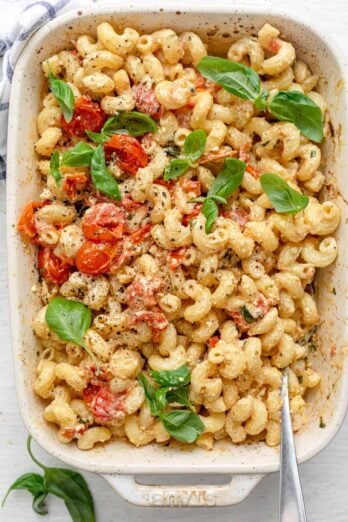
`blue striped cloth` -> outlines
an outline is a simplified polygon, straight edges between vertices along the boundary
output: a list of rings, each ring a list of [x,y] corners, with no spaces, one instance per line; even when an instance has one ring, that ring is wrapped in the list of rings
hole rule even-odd
[[[22,50],[30,36],[40,27],[50,20],[54,18],[59,14],[76,8],[87,7],[93,5],[93,0],[0,0],[0,64],[2,61],[2,72],[0,80],[0,180],[5,180],[6,174],[6,158],[7,124],[10,90],[13,73],[16,62]]]

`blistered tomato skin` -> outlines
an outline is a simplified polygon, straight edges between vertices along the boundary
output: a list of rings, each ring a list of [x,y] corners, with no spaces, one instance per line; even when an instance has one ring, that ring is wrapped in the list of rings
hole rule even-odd
[[[49,248],[44,247],[40,247],[38,253],[38,268],[40,273],[43,278],[47,283],[58,284],[62,284],[68,279],[72,269],[71,265],[55,255],[53,251]]]
[[[122,419],[125,415],[125,411],[124,400],[128,392],[123,392],[119,394],[116,394],[111,391],[108,385],[98,386],[89,384],[83,393],[84,400],[87,406],[91,411],[96,422],[103,423],[118,419]]]
[[[114,258],[117,254],[117,245],[106,243],[97,243],[90,241],[85,241],[80,248],[77,253],[75,261],[77,267],[80,272],[92,275],[107,273]]]
[[[110,203],[97,203],[85,212],[81,222],[82,230],[85,237],[89,240],[98,243],[112,243],[121,239],[124,232],[124,226],[126,214],[122,208]]]
[[[65,121],[64,117],[62,117],[61,124],[65,132],[70,136],[86,137],[86,130],[99,133],[107,118],[106,114],[102,110],[100,106],[97,102],[93,102],[88,96],[82,96],[75,101],[75,106],[72,119],[69,123]]]
[[[131,174],[135,174],[139,168],[145,167],[149,162],[148,156],[141,144],[137,140],[137,139],[131,136],[123,134],[114,134],[104,145],[104,150],[107,158],[110,158],[113,153],[115,156],[116,162],[121,169]]]

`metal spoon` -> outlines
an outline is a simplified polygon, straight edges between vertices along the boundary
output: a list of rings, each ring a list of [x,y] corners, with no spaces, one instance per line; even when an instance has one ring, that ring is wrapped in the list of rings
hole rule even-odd
[[[281,395],[282,401],[282,407],[281,418],[282,422],[280,462],[280,487],[279,522],[307,522],[305,508],[297,464],[296,452],[294,443],[289,403],[288,388],[288,372],[284,371],[282,379]]]

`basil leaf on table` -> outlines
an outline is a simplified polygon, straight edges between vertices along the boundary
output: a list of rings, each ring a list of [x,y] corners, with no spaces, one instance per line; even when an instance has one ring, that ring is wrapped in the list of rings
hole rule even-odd
[[[259,75],[252,69],[238,62],[236,62],[222,58],[210,56],[205,56],[199,61],[197,68],[204,77],[208,78],[224,88],[228,92],[232,93],[236,96],[245,100],[255,100],[260,96],[261,88]]]
[[[143,387],[146,399],[150,407],[151,412],[153,416],[158,416],[161,410],[161,408],[162,404],[159,404],[156,397],[156,390],[145,376],[144,374],[140,373],[138,376],[138,380],[139,384]]]
[[[91,356],[90,350],[86,346],[83,340],[83,337],[90,326],[92,317],[91,310],[82,303],[77,301],[66,299],[62,297],[55,297],[50,300],[47,308],[45,316],[46,321],[50,329],[57,334],[59,338],[65,341],[75,343],[84,347]]]
[[[32,505],[33,509],[36,513],[43,515],[49,513],[43,503],[47,495],[47,491],[45,490],[43,477],[37,473],[25,473],[18,478],[9,488],[2,502],[2,508],[5,503],[10,492],[15,490],[24,489],[28,490],[33,496],[33,501]]]
[[[95,520],[93,500],[86,483],[82,476],[77,472],[67,469],[46,467],[44,475],[44,483],[48,492],[64,500],[64,502],[70,514],[73,521],[88,522],[94,522]]]
[[[62,175],[59,170],[59,165],[60,163],[59,158],[59,154],[56,150],[52,155],[50,161],[50,174],[54,179],[57,185],[60,185],[62,180]]]
[[[303,135],[312,140],[319,143],[323,140],[323,115],[320,107],[316,104],[307,96],[301,92],[293,91],[281,91],[273,97],[269,105],[270,112],[279,120],[291,122],[300,130]]]
[[[117,182],[108,170],[106,166],[105,160],[105,156],[104,151],[102,145],[98,145],[93,154],[91,162],[91,176],[93,184],[97,190],[114,200],[121,201],[121,195],[119,187]]]
[[[49,86],[52,93],[56,99],[63,112],[64,117],[65,121],[69,123],[72,119],[75,105],[75,101],[73,92],[70,86],[64,81],[56,78],[50,71],[48,75]]]
[[[184,152],[187,159],[190,163],[194,163],[201,157],[204,152],[205,147],[207,139],[205,131],[203,129],[199,129],[191,132],[186,138],[184,144]]]
[[[183,175],[190,167],[190,163],[185,159],[173,159],[165,168],[163,178],[166,181],[177,178]]]
[[[190,381],[190,371],[187,365],[185,364],[174,370],[162,370],[158,371],[154,370],[150,370],[151,375],[156,382],[162,386],[179,387],[187,385]]]
[[[224,169],[218,174],[213,183],[207,195],[208,197],[217,195],[226,199],[239,187],[243,179],[244,174],[246,166],[245,162],[237,159],[231,158],[226,158],[224,164]]]
[[[260,179],[261,186],[277,212],[279,213],[296,214],[307,207],[309,200],[308,196],[300,193],[289,186],[282,178],[275,174],[271,173],[266,173],[261,176]]]
[[[90,165],[94,151],[94,148],[88,144],[84,142],[79,142],[73,147],[67,151],[63,153],[60,164],[62,166],[69,166],[86,167]]]
[[[182,442],[189,443],[194,443],[204,430],[204,425],[199,416],[195,413],[189,410],[174,410],[162,414],[160,417],[163,424],[168,433],[176,439]]]
[[[29,454],[32,459],[43,471],[43,476],[36,473],[28,473],[18,478],[10,487],[3,501],[3,506],[9,493],[15,489],[26,489],[31,492],[34,497],[32,506],[35,512],[41,515],[47,514],[48,512],[44,504],[44,500],[49,493],[63,499],[73,522],[95,522],[95,517],[93,500],[87,485],[84,479],[78,472],[68,469],[47,467],[40,462],[33,454],[31,450],[31,435],[27,440],[27,447]]]
[[[205,228],[205,232],[208,234],[211,230],[212,226],[218,215],[218,207],[215,201],[211,198],[206,198],[203,204],[202,208],[202,212],[203,214],[206,218]]]

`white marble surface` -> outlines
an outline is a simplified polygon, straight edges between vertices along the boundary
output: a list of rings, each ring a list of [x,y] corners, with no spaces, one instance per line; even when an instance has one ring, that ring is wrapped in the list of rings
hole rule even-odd
[[[145,522],[176,521],[205,522],[214,517],[216,522],[230,521],[247,522],[276,522],[278,518],[277,510],[278,494],[278,475],[274,474],[263,479],[246,501],[236,506],[224,508],[194,508],[181,510],[160,508],[141,508],[128,504],[119,497],[103,479],[90,473],[84,473],[95,500],[98,522],[124,521],[133,522],[140,521]],[[0,376],[0,497],[2,497],[9,484],[22,473],[36,470],[26,451],[26,441],[27,433],[18,411],[12,367],[10,333],[8,311],[5,235],[5,198],[3,185],[0,189],[0,236],[2,240],[0,248],[0,341],[1,353]],[[301,474],[309,522],[348,522],[348,498],[347,493],[348,471],[348,418],[346,418],[341,430],[329,447],[315,458],[301,466]],[[289,5],[293,11],[301,12],[310,10],[313,14],[313,27],[316,19],[325,20],[328,32],[333,35],[344,52],[348,54],[348,0],[293,0]],[[22,490],[11,494],[4,509],[0,510],[0,520],[10,520],[14,522],[46,520],[57,522],[68,522],[70,519],[62,502],[55,499],[49,499],[49,515],[43,519],[31,511],[31,496]],[[46,463],[52,465],[60,463],[35,446],[36,454]],[[264,3],[285,6],[285,1],[264,0]],[[262,0],[252,3],[263,4]],[[200,0],[201,5],[208,0]]]

